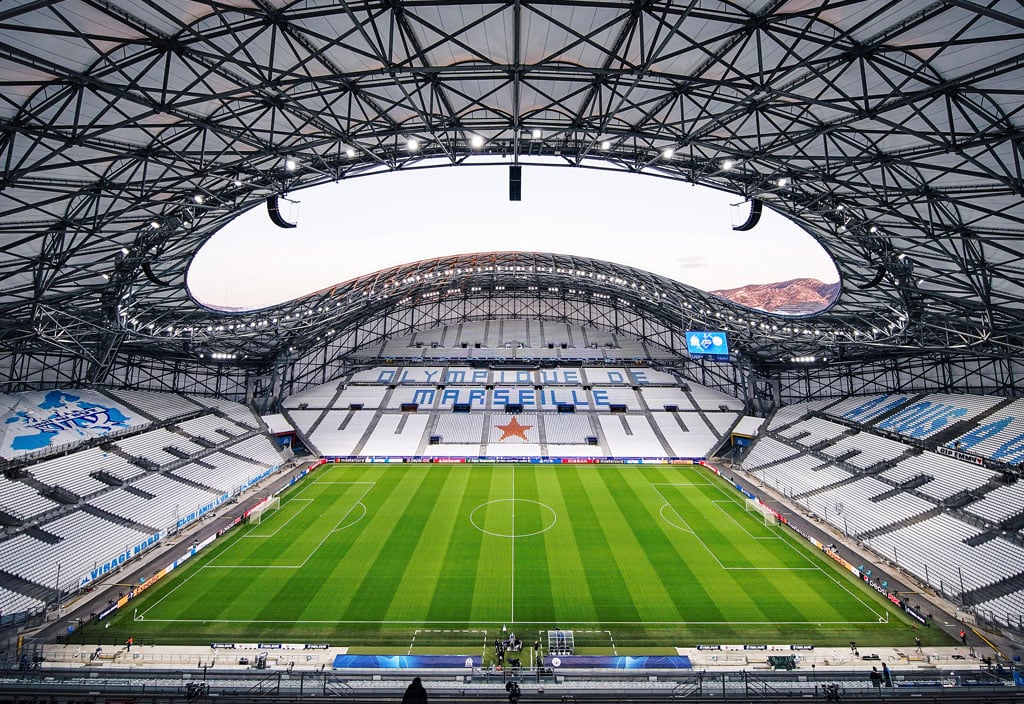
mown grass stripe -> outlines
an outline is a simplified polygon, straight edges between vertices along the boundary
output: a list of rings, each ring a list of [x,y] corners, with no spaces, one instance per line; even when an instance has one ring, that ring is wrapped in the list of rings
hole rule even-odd
[[[370,526],[380,529],[371,535],[378,546],[371,561],[363,564],[366,572],[354,594],[349,612],[356,618],[384,618],[410,562],[414,560],[416,548],[424,526],[433,512],[439,494],[444,484],[444,473],[429,472],[424,465],[405,471],[398,489],[390,496],[387,504],[379,508],[383,520]],[[394,506],[394,501],[402,501],[402,506]]]
[[[392,598],[391,604],[385,616],[386,620],[410,620],[423,617],[433,600],[447,555],[460,517],[455,509],[460,505],[466,491],[470,475],[469,470],[453,468],[447,472],[444,482],[431,505],[431,510]],[[457,529],[466,530],[466,525],[459,525]]]
[[[453,511],[455,518],[455,525],[447,551],[443,559],[433,594],[425,613],[428,621],[450,621],[455,622],[469,620],[467,616],[467,606],[471,608],[477,577],[477,566],[486,556],[482,554],[484,534],[471,525],[470,516],[474,508],[486,501],[490,491],[491,473],[472,465],[458,466],[453,471],[466,472],[467,479],[462,498],[458,504],[447,508]]]
[[[475,574],[475,581],[467,602],[471,604],[471,617],[475,621],[507,622],[511,614],[512,574],[512,546],[510,538],[482,533],[481,548],[477,562],[464,562],[463,569]],[[477,480],[486,486],[487,493],[483,495],[474,516],[476,521],[474,530],[494,528],[502,529],[511,523],[506,518],[508,508],[505,502],[512,497],[512,469],[510,465],[499,465],[479,472]]]
[[[586,579],[593,602],[593,609],[600,615],[602,620],[617,621],[642,621],[641,617],[627,578],[620,571],[616,556],[603,525],[606,518],[592,501],[588,490],[591,483],[601,481],[590,468],[566,467],[559,476],[575,540],[582,556]],[[584,620],[584,615],[591,610],[589,605],[577,603],[565,617],[571,621]]]
[[[692,535],[684,534],[667,524],[661,516],[662,497],[652,489],[652,476],[645,471],[636,470],[631,472],[612,472],[603,474],[610,490],[617,497],[633,531],[641,541],[651,563],[656,566],[661,580],[677,614],[677,620],[696,620],[695,604],[702,604],[699,613],[703,619],[725,619],[713,595],[707,591],[697,576],[697,571],[716,568],[707,557],[695,553]]]
[[[553,585],[567,579],[558,569],[553,569],[548,560],[549,544],[546,539],[548,523],[554,518],[553,530],[558,530],[558,511],[547,503],[541,493],[541,485],[550,481],[550,466],[536,465],[516,465],[516,531],[517,535],[515,549],[515,617],[521,621],[557,621],[557,612]],[[568,537],[569,531],[558,531]]]

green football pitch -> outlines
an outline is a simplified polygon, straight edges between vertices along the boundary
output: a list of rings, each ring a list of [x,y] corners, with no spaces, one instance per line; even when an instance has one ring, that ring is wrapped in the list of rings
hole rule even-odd
[[[353,652],[416,647],[422,652],[465,651],[467,645],[486,643],[507,627],[532,638],[549,628],[575,629],[580,652],[645,651],[704,643],[737,643],[841,645],[853,640],[877,645],[944,642],[938,629],[916,629],[905,615],[783,526],[767,525],[759,513],[747,511],[744,496],[705,468],[681,465],[337,464],[320,467],[281,496],[280,508],[266,513],[260,522],[238,527],[128,604],[110,623],[111,635],[165,644],[230,640],[249,642],[321,642],[352,647]]]

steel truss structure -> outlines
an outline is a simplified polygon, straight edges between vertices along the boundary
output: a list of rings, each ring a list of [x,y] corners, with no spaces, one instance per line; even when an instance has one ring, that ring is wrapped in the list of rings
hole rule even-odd
[[[1017,1],[693,0],[686,2],[373,2],[325,0],[9,0],[0,7],[0,362],[6,389],[63,384],[125,385],[271,397],[284,368],[297,365],[292,381],[324,379],[338,352],[385,330],[468,315],[504,315],[515,309],[622,330],[671,346],[687,326],[725,328],[753,374],[778,381],[786,396],[920,384],[1020,393],[1015,359],[1024,348],[1024,183],[1021,117],[1024,76],[1024,16]],[[642,173],[722,189],[777,210],[806,229],[835,257],[843,292],[829,311],[798,320],[754,312],[652,274],[585,258],[499,253],[416,262],[256,313],[233,314],[201,308],[189,295],[184,280],[193,254],[222,224],[268,198],[322,183],[409,169],[483,161],[520,164],[534,157],[556,158],[565,165]],[[792,357],[812,357],[824,367],[800,370]]]

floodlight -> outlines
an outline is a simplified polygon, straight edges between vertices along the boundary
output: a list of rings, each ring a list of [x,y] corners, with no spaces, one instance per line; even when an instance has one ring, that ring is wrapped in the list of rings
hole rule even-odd
[[[609,150],[611,145],[611,144],[609,140],[605,140],[601,142],[601,149],[605,151]]]
[[[787,187],[790,183],[790,179],[787,177],[780,177],[777,182],[778,188],[783,188]]]
[[[354,149],[350,148],[346,150],[346,154],[348,158],[353,158],[356,156],[356,152]]]
[[[665,159],[671,159],[674,154],[674,150],[671,148],[665,148],[662,153],[662,157]]]
[[[541,139],[542,135],[542,133],[540,129],[533,129],[532,134],[532,139],[536,140]]]
[[[290,158],[285,161],[285,169],[290,172],[292,172],[296,170],[298,166],[296,160]]]
[[[413,152],[418,151],[419,147],[419,142],[415,139],[408,139],[406,145],[408,151]]]
[[[731,170],[735,164],[734,160],[727,159],[722,162],[721,166],[722,170],[727,171]]]
[[[472,147],[476,149],[481,148],[484,144],[484,140],[482,136],[476,134],[471,137],[470,142]]]
[[[198,193],[193,196],[194,203],[199,204],[203,204],[205,200],[205,199],[203,195],[204,194]]]

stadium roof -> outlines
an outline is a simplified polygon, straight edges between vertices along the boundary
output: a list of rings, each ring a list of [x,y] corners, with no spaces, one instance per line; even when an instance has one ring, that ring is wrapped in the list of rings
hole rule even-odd
[[[610,296],[667,323],[731,329],[736,345],[755,358],[774,359],[784,351],[825,349],[844,356],[954,348],[985,354],[1018,354],[1024,344],[1024,217],[1021,116],[1024,79],[1024,13],[1014,0],[917,2],[783,0],[748,2],[349,2],[333,0],[7,0],[0,13],[0,350],[61,351],[90,358],[125,346],[155,354],[181,354],[228,344],[252,357],[271,359],[285,346],[303,345],[372,314],[436,297],[502,290],[504,295]],[[184,276],[192,255],[210,234],[239,211],[302,186],[435,163],[461,163],[481,154],[509,163],[535,156],[698,182],[756,199],[802,223],[834,256],[844,283],[840,298],[829,311],[795,325],[611,263],[545,255],[504,253],[410,264],[259,313],[231,317],[203,309],[188,297]]]

